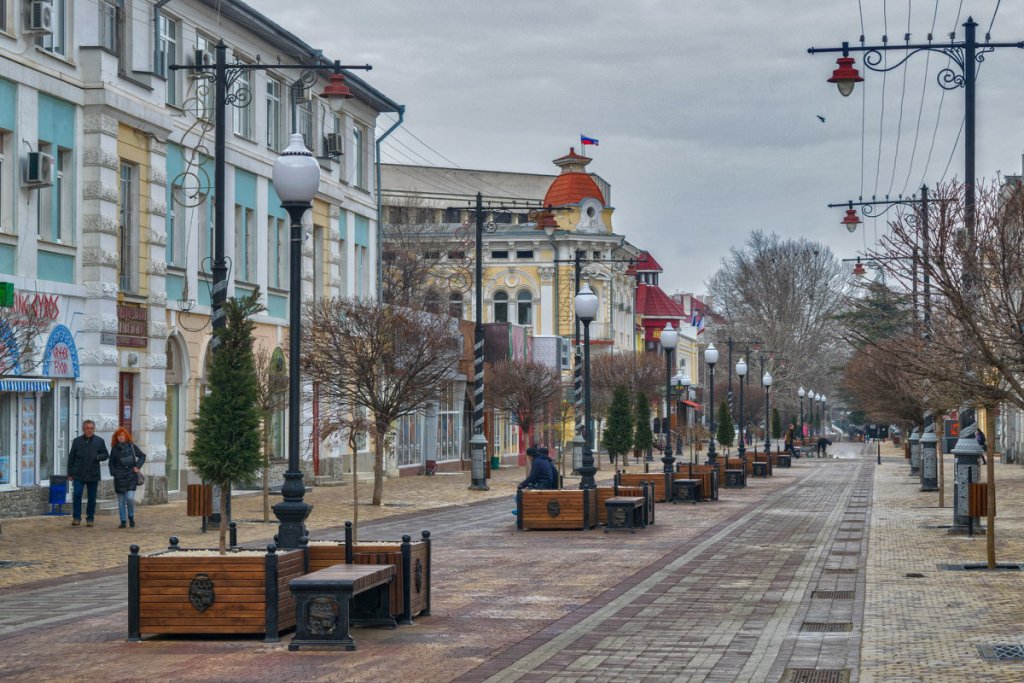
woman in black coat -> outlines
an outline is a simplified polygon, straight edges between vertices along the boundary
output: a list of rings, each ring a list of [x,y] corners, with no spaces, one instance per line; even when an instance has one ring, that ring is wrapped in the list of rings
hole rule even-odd
[[[135,492],[138,485],[139,473],[146,459],[146,454],[133,443],[130,433],[123,427],[119,427],[113,434],[108,464],[117,498],[120,518],[120,528],[126,528],[126,521],[133,529],[135,525]]]

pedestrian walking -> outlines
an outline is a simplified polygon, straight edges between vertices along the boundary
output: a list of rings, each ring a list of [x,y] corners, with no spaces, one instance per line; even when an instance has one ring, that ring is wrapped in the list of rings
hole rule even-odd
[[[795,458],[799,458],[799,455],[795,447],[795,425],[790,424],[785,435],[785,449]]]
[[[122,426],[114,432],[108,465],[114,484],[115,493],[117,497],[120,520],[119,528],[126,528],[126,524],[135,529],[135,494],[137,487],[141,482],[141,468],[147,457],[145,453],[135,445],[128,430]]]
[[[72,526],[79,526],[81,522],[82,493],[87,492],[86,526],[90,527],[94,526],[97,490],[100,479],[100,462],[107,460],[110,456],[103,438],[95,435],[95,423],[91,420],[85,420],[82,425],[82,433],[72,441],[68,459],[68,480],[72,481],[73,489]]]

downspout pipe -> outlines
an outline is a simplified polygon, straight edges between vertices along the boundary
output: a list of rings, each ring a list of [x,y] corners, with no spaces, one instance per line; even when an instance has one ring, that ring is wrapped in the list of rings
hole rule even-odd
[[[394,124],[375,141],[375,161],[377,213],[376,248],[376,290],[378,300],[382,300],[382,280],[383,276],[382,259],[382,226],[383,222],[382,207],[381,166],[381,143],[404,122],[405,105],[399,105],[397,109],[398,117]]]

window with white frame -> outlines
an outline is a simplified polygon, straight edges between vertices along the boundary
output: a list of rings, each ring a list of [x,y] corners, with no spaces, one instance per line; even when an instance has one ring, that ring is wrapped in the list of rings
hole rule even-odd
[[[68,0],[52,0],[52,17],[51,32],[37,38],[37,43],[43,50],[62,57],[67,57],[67,41],[69,12],[68,11]]]
[[[177,21],[161,13],[158,17],[158,63],[155,71],[166,80],[165,99],[167,104],[176,106],[180,104],[179,72],[168,68],[172,65],[178,63],[178,45],[179,25]]]
[[[252,141],[254,128],[250,69],[239,69],[237,77],[232,86],[232,92],[237,99],[232,106],[233,128],[235,135]]]
[[[253,210],[236,204],[235,209],[235,279],[246,282],[254,282],[256,274],[255,263],[255,255],[256,239],[253,221]]]
[[[125,292],[134,292],[137,288],[136,260],[135,255],[137,242],[136,225],[137,227],[136,214],[138,183],[138,168],[123,161],[120,166],[118,208],[118,256],[119,288]]]
[[[271,214],[268,218],[268,237],[269,241],[268,256],[268,286],[283,289],[288,287],[288,275],[287,271],[289,246],[286,221]]]
[[[266,142],[268,148],[275,152],[282,150],[283,127],[283,115],[282,102],[283,84],[278,80],[269,76],[266,86],[267,137]]]
[[[0,31],[6,32],[8,29],[8,4],[7,0],[0,0]]]
[[[363,129],[359,126],[354,126],[352,133],[352,155],[353,163],[351,180],[358,188],[366,189],[365,142],[365,134]]]
[[[0,129],[0,231],[7,232],[13,232],[13,222],[12,218],[13,200],[11,169],[15,163],[7,160],[6,155],[11,143],[11,132]]]
[[[186,217],[186,208],[184,202],[184,188],[176,183],[172,188],[167,209],[166,224],[166,261],[168,265],[183,267],[185,263],[185,243],[187,230]]]
[[[313,144],[314,114],[313,104],[310,99],[298,101],[296,107],[296,131],[303,136],[303,140],[307,149],[314,150]]]
[[[59,147],[55,150],[53,145],[40,141],[38,147],[40,151],[52,155],[54,162],[53,185],[41,187],[38,194],[37,215],[37,235],[42,240],[61,243],[71,243],[71,205],[73,184],[70,177],[71,161],[71,150]]]
[[[519,325],[532,325],[532,310],[533,296],[531,292],[527,290],[522,290],[517,295],[517,321]]]
[[[214,113],[214,105],[215,89],[213,84],[198,76],[193,82],[195,102],[194,107],[194,114],[200,118],[211,119]],[[203,63],[212,67],[215,60],[214,52],[215,42],[202,34],[197,34],[196,48],[202,55]]]
[[[99,45],[105,49],[115,54],[120,54],[120,25],[118,12],[120,0],[98,0],[99,18]]]
[[[462,395],[456,392],[460,385],[454,382],[447,382],[442,386],[441,397],[438,408],[438,437],[437,460],[457,460],[462,458]]]
[[[368,296],[368,248],[358,245],[355,248],[355,296],[362,298]]]
[[[395,443],[395,450],[399,466],[415,465],[421,463],[421,455],[423,432],[422,426],[423,416],[420,411],[411,414],[407,414],[399,418],[397,425]]]
[[[493,297],[493,311],[494,313],[493,322],[502,323],[508,322],[508,308],[509,302],[507,293],[503,291],[497,291]]]

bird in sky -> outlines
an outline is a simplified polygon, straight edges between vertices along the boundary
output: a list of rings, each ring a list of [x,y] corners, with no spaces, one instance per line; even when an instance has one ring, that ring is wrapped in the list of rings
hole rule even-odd
[[[817,115],[817,117],[823,124],[826,120],[826,118],[825,117],[821,115]]]

